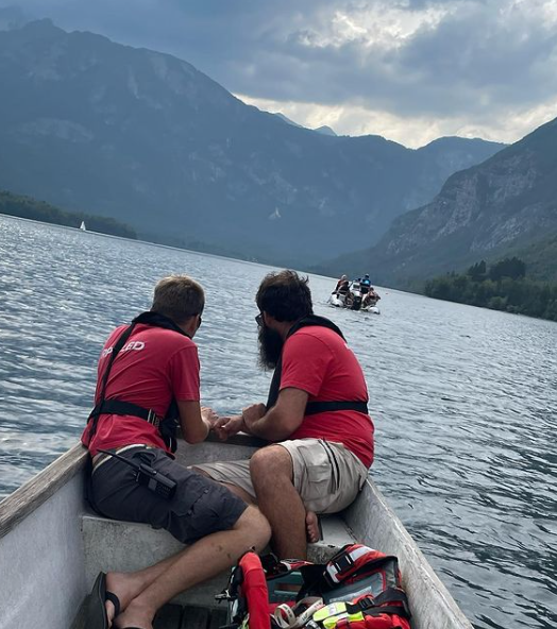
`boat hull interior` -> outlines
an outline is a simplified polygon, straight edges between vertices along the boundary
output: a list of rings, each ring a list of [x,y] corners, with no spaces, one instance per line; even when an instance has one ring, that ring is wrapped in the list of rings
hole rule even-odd
[[[34,629],[38,626],[79,629],[84,626],[84,602],[98,572],[137,570],[177,552],[184,547],[165,530],[155,530],[146,525],[110,520],[93,513],[83,498],[85,466],[88,454],[79,443],[0,504],[0,629]],[[324,562],[343,544],[356,541],[398,557],[413,616],[412,629],[473,629],[470,624],[371,479],[369,479],[356,501],[342,513],[323,518],[323,540],[309,546],[309,560]],[[183,627],[194,629],[216,629],[223,621],[223,608],[214,598],[226,584],[227,574],[223,574],[179,596],[157,619],[156,629]],[[207,442],[193,446],[181,441],[176,458],[188,465],[215,460],[247,459],[260,444],[245,435],[239,435],[229,443]]]

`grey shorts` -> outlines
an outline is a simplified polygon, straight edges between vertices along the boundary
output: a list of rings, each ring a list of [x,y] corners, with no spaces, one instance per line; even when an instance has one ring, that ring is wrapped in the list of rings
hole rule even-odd
[[[175,495],[171,500],[167,500],[135,481],[136,471],[124,462],[111,458],[94,470],[91,479],[91,493],[96,509],[109,518],[150,524],[154,528],[164,528],[183,544],[190,544],[205,536],[218,531],[231,529],[247,507],[243,501],[221,485],[179,464],[160,449],[135,448],[121,453],[125,458],[148,464],[177,483]]]
[[[276,444],[286,449],[290,455],[293,466],[293,484],[300,495],[306,508],[317,513],[335,513],[345,508],[352,503],[363,486],[368,475],[368,469],[352,452],[339,443],[313,439],[301,439],[299,440],[289,440]],[[249,460],[242,460],[211,463],[194,466],[210,476],[213,480],[237,486],[256,499],[249,468]]]

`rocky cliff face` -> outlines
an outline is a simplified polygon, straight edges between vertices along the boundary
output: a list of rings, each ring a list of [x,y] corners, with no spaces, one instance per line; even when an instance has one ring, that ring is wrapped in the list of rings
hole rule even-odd
[[[355,259],[348,257],[336,264],[343,266],[372,265],[376,272],[376,281],[394,285],[406,285],[412,281],[450,270],[456,270],[482,258],[497,259],[510,250],[516,251],[557,233],[557,119],[541,127],[517,143],[503,150],[482,164],[452,175],[432,202],[397,219],[379,244],[370,250],[359,253]]]
[[[433,198],[447,177],[457,169],[479,163],[502,148],[498,144],[448,137],[415,152],[377,136],[355,138],[330,136],[287,124],[278,117],[247,106],[189,64],[165,54],[113,44],[106,38],[88,33],[67,33],[44,20],[0,33],[0,187],[50,201],[62,207],[103,214],[129,223],[142,235],[184,244],[199,240],[259,257],[279,259],[287,263],[305,263],[377,242],[396,216]]]

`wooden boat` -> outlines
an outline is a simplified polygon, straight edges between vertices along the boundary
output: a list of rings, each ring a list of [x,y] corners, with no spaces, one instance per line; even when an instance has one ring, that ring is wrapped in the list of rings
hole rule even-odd
[[[124,571],[140,569],[180,550],[182,546],[168,532],[143,525],[105,519],[92,513],[83,499],[84,468],[88,453],[78,443],[48,467],[0,503],[0,629],[81,629],[84,625],[84,602],[98,571]],[[324,562],[340,545],[356,540],[398,557],[411,607],[413,629],[474,629],[468,621],[376,486],[370,478],[355,502],[344,512],[323,519],[323,541],[310,545],[309,559]],[[213,597],[223,589],[226,579],[224,574],[185,593],[162,610],[155,622],[155,629],[216,629],[224,623],[224,610]],[[181,441],[176,457],[185,464],[218,460],[248,458],[257,446],[251,437],[239,435],[227,443],[209,442],[192,446]]]

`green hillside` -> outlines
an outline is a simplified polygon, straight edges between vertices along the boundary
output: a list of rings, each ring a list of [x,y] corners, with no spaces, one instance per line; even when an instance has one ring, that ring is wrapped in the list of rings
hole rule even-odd
[[[524,260],[527,265],[529,276],[537,280],[551,282],[557,284],[557,234],[553,234],[552,236],[542,240],[534,242],[525,247],[515,247],[508,250],[508,255],[515,255]]]
[[[450,273],[430,280],[425,284],[425,294],[429,297],[535,317],[557,321],[557,283],[539,282],[526,277],[527,266],[524,260],[514,257],[505,259],[488,266],[484,260],[473,265],[463,274]]]
[[[72,227],[79,227],[83,220],[88,230],[106,234],[135,239],[137,235],[132,228],[111,218],[97,216],[79,212],[71,212],[62,210],[47,203],[29,197],[15,195],[6,191],[0,191],[0,214]]]

